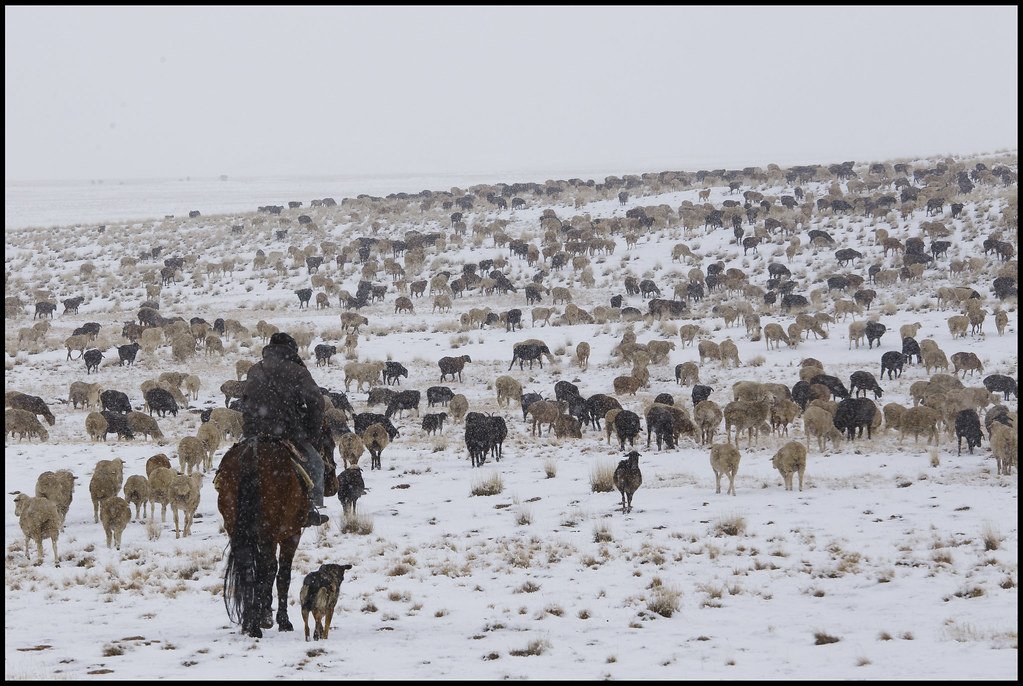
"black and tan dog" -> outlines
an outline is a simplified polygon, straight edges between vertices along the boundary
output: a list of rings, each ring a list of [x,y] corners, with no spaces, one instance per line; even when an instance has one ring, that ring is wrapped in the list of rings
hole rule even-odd
[[[300,593],[300,603],[305,631],[305,640],[310,641],[309,633],[308,618],[312,612],[315,622],[313,640],[327,639],[334,610],[339,598],[340,586],[344,578],[345,571],[353,567],[349,564],[341,565],[328,563],[321,565],[319,569],[306,575]]]

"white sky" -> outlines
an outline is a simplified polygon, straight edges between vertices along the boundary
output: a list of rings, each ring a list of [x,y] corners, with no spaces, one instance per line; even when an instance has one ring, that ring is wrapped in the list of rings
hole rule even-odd
[[[706,167],[878,160],[906,156],[982,153],[1017,148],[1018,7],[517,7],[58,8],[5,6],[5,180],[26,180],[184,177],[500,172],[606,169],[625,173]]]

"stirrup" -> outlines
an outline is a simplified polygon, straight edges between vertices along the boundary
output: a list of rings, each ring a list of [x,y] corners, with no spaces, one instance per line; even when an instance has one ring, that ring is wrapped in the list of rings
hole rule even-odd
[[[306,522],[302,527],[316,526],[320,526],[329,521],[329,517],[319,513],[314,509],[310,509]]]

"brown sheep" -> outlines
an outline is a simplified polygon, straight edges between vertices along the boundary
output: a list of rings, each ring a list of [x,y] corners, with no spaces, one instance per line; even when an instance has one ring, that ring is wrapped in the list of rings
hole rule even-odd
[[[543,435],[543,424],[547,425],[548,436],[558,419],[562,415],[563,404],[555,401],[540,400],[529,405],[526,413],[532,417],[531,435],[538,436],[537,430],[539,426],[539,435]]]
[[[100,408],[100,396],[104,389],[97,383],[89,383],[77,381],[71,384],[69,390],[68,401],[76,410],[79,404],[89,409],[96,409]]]
[[[362,438],[364,444],[371,456],[371,470],[376,469],[382,469],[381,464],[381,452],[386,448],[389,443],[389,438],[385,427],[379,423],[375,423],[367,427],[363,433]]]
[[[147,515],[147,508],[151,499],[149,483],[147,478],[141,475],[131,475],[125,482],[123,490],[126,502],[135,506],[135,519],[141,521],[143,515]]]
[[[784,329],[780,324],[774,323],[769,323],[763,327],[762,332],[768,350],[770,350],[773,341],[775,349],[780,349],[780,343],[784,342],[788,344],[788,337]]]
[[[588,361],[590,354],[590,343],[583,341],[576,345],[576,360],[580,367],[584,370],[588,368]]]
[[[406,296],[399,296],[395,301],[395,313],[401,312],[414,313],[414,307],[410,298]]]
[[[958,375],[958,371],[962,370],[964,379],[968,370],[972,376],[974,372],[983,373],[983,365],[975,353],[959,351],[955,353],[951,356],[951,360],[954,370],[954,374]]]
[[[55,420],[54,416],[43,399],[37,396],[20,393],[6,396],[6,405],[12,408],[24,410],[32,413],[38,417],[42,417],[51,427],[55,424]]]
[[[713,443],[713,438],[715,433],[723,418],[723,413],[719,406],[713,401],[707,400],[703,400],[694,407],[693,420],[700,430],[700,443],[704,445]]]
[[[802,491],[806,462],[807,449],[800,443],[795,441],[789,441],[772,457],[772,465],[779,471],[783,478],[786,490],[793,490],[793,475],[798,473],[799,479],[799,490]]]
[[[512,402],[517,403],[521,400],[522,394],[522,388],[520,383],[512,377],[504,375],[499,377],[495,380],[495,386],[497,394],[497,401],[499,406],[503,407]]]
[[[467,397],[463,394],[455,394],[449,402],[448,406],[454,423],[459,423],[464,419],[469,407]]]
[[[889,429],[899,430],[902,417],[908,408],[900,404],[892,402],[887,404],[883,407],[884,423],[886,433]]]
[[[190,474],[197,469],[201,471],[205,463],[207,453],[207,449],[205,443],[201,439],[194,436],[185,436],[180,441],[178,447],[178,454],[180,466],[180,470],[182,474]]]
[[[162,504],[162,522],[166,522],[166,512],[167,508],[171,503],[171,486],[175,478],[179,474],[173,468],[165,467],[156,467],[148,476],[150,488],[150,521],[155,520],[155,504]]]
[[[699,366],[694,362],[690,361],[681,363],[675,367],[675,375],[677,383],[683,386],[696,384],[700,383],[699,374]]]
[[[102,503],[100,509],[100,519],[106,536],[107,548],[114,547],[120,551],[122,533],[131,519],[131,508],[126,500],[116,495],[105,499]]]
[[[614,419],[621,410],[621,408],[614,408],[607,411],[604,416],[606,433],[607,435],[607,442],[610,446],[611,437],[615,430],[614,425]]]
[[[14,434],[18,436],[19,443],[24,437],[38,436],[45,443],[48,439],[48,433],[36,416],[30,411],[13,408],[5,410],[5,434],[9,435]]]
[[[771,403],[771,397],[769,393],[767,398],[755,401],[747,401],[739,400],[728,403],[723,409],[723,413],[727,442],[731,444],[731,429],[735,427],[735,444],[738,444],[739,435],[744,431],[748,431],[748,447],[752,446],[755,434],[759,445],[759,436],[760,428],[769,420]]]
[[[941,419],[941,413],[935,409],[923,405],[907,409],[903,415],[899,425],[900,431],[899,444],[903,440],[907,433],[913,434],[915,444],[921,434],[926,434],[928,438],[927,445],[934,439],[935,445],[940,444],[940,433],[938,429],[938,423]]]
[[[345,469],[358,466],[359,460],[364,452],[365,448],[362,438],[353,432],[349,432],[341,435],[336,440],[340,456],[342,457],[343,463]]]
[[[641,381],[633,376],[619,376],[614,378],[613,383],[614,391],[616,395],[621,395],[625,394],[634,395],[642,386]]]
[[[171,463],[169,458],[164,454],[160,453],[149,458],[146,463],[146,475],[147,479],[150,478],[154,470],[161,467],[171,469]]]
[[[199,503],[203,474],[198,471],[187,476],[182,475],[175,476],[170,485],[169,498],[173,513],[176,538],[190,536],[194,515]],[[183,513],[183,526],[179,533],[179,511]]]
[[[119,457],[111,460],[101,460],[97,462],[90,483],[89,489],[94,508],[94,522],[99,523],[99,510],[103,501],[111,497],[115,497],[122,487],[123,477],[123,462]]]
[[[822,408],[808,406],[803,414],[804,428],[807,447],[809,448],[811,436],[817,436],[819,451],[824,452],[828,439],[834,444],[840,443],[843,434],[834,426],[833,414]]]
[[[729,362],[733,363],[736,368],[741,365],[736,344],[731,339],[727,339],[719,345],[720,358],[723,367],[727,367]]]
[[[703,364],[708,359],[712,359],[721,361],[721,353],[719,345],[713,341],[703,340],[698,345],[698,350],[700,357],[700,363]]]
[[[441,358],[438,362],[441,373],[440,381],[444,381],[449,374],[453,382],[457,373],[459,382],[462,382],[462,371],[466,363],[471,361],[469,354],[455,357],[447,356]]]
[[[741,455],[737,448],[728,443],[724,444],[712,444],[710,454],[710,461],[716,480],[716,493],[721,494],[721,476],[728,475],[729,485],[725,493],[735,495],[734,479],[737,473]]]
[[[772,429],[779,437],[783,435],[788,435],[788,426],[800,415],[801,410],[798,404],[790,400],[784,398],[772,404],[770,414],[770,420]]]

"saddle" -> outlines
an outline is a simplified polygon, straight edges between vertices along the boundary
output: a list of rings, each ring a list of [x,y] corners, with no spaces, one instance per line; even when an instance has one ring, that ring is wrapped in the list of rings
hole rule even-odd
[[[305,465],[308,461],[305,455],[290,441],[276,438],[270,439],[265,438],[261,439],[254,438],[250,438],[244,441],[254,448],[255,444],[258,440],[278,442],[288,449],[291,457],[291,462],[297,476],[304,485],[307,492],[311,492],[313,483]],[[220,471],[218,470],[214,477],[213,482],[214,489],[219,491],[219,483]]]

